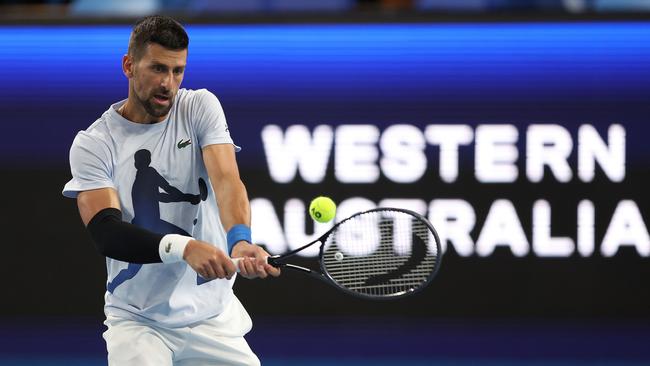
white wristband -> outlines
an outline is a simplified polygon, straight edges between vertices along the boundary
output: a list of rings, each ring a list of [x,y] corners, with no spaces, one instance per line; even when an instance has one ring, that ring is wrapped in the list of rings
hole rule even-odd
[[[161,240],[159,246],[159,254],[161,259],[163,263],[171,263],[183,261],[183,256],[185,248],[189,242],[189,241],[193,239],[192,237],[184,236],[176,234],[166,234]]]

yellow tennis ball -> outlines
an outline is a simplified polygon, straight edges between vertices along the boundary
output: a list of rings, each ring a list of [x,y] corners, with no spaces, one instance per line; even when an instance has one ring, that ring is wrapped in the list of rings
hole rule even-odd
[[[322,223],[328,222],[332,220],[335,216],[336,212],[336,204],[329,197],[319,196],[311,201],[309,208],[309,213],[312,218],[316,221]]]

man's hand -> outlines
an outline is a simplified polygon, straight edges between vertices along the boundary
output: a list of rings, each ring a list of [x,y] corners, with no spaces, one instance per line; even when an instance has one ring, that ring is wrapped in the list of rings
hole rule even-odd
[[[236,272],[236,268],[229,256],[221,250],[205,242],[197,240],[190,240],[186,247],[183,255],[183,259],[202,277],[207,280],[211,280],[217,278],[221,279],[225,278],[230,279]]]
[[[266,258],[270,255],[260,247],[249,243],[245,241],[240,241],[233,247],[232,254],[232,258],[241,258],[239,264],[240,274],[249,279],[256,278],[265,278],[269,275],[276,277],[280,275],[280,269],[272,266],[268,264]]]

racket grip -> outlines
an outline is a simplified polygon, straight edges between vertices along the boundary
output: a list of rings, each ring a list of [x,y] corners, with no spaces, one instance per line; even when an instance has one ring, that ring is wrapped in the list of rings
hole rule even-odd
[[[232,263],[234,264],[236,268],[236,272],[238,273],[240,272],[239,263],[240,262],[242,258],[240,257],[236,258],[231,258]]]
[[[239,262],[244,258],[242,257],[238,257],[236,258],[231,258],[231,260],[235,266],[236,268],[237,273],[241,272],[240,271]],[[267,255],[266,259],[267,263],[269,262],[269,258]],[[250,258],[253,259],[255,258]]]

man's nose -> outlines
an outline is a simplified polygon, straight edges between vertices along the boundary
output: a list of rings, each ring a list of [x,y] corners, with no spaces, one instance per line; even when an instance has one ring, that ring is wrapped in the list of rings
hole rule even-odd
[[[173,77],[173,73],[171,72],[169,72],[162,76],[161,81],[161,86],[166,87],[164,88],[169,88],[171,81],[172,83]]]

